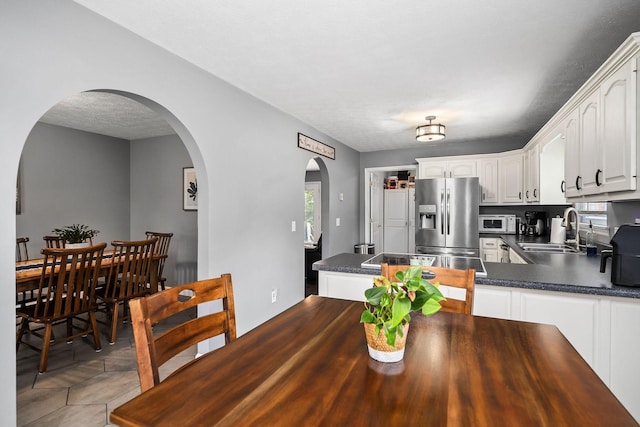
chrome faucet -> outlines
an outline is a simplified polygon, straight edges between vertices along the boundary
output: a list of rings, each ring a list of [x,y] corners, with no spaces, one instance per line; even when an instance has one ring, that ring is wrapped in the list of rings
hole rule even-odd
[[[562,224],[568,232],[574,228],[570,220],[570,216],[572,212],[575,217],[575,239],[568,239],[564,242],[569,245],[575,245],[575,249],[578,251],[580,250],[579,245],[579,218],[578,211],[573,207],[569,207],[564,210],[563,216],[563,220]]]

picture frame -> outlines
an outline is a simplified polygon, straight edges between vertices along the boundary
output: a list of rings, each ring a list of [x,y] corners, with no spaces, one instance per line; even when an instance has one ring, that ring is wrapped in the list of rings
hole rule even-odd
[[[195,168],[191,167],[184,167],[183,170],[183,191],[182,189],[183,210],[188,211],[196,211],[198,207],[197,178]]]
[[[298,147],[305,150],[321,155],[330,159],[335,160],[335,148],[316,140],[301,133],[298,133]]]

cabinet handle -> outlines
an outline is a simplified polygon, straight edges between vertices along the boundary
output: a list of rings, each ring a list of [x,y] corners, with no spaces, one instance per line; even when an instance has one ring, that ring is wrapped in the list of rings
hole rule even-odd
[[[580,181],[581,183],[581,176],[577,176],[576,181],[576,188],[577,190],[581,190]]]
[[[529,191],[528,189],[525,193],[526,200],[527,199],[529,199]]]
[[[565,187],[566,183],[564,179],[561,183],[561,192],[564,193],[565,193]]]
[[[603,171],[600,169],[598,169],[595,175],[595,179],[596,183],[597,186],[601,186],[602,184],[599,179],[600,175]]]
[[[522,198],[522,193],[520,190],[519,195],[518,197],[520,201]]]
[[[484,192],[482,194],[482,200],[485,200],[486,198],[486,196]]]
[[[533,192],[533,196],[534,198],[537,197],[537,189],[534,189]]]

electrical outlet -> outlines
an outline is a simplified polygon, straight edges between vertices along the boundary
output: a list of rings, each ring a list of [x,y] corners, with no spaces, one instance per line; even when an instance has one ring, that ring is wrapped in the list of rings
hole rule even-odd
[[[273,288],[271,294],[271,302],[274,303],[277,301],[277,288]]]

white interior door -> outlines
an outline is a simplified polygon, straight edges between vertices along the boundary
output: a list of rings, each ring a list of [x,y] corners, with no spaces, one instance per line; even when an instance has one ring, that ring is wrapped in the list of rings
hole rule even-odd
[[[383,229],[384,207],[384,172],[372,172],[370,175],[370,212],[369,216],[370,220],[370,231],[371,241],[366,243],[371,243],[375,245],[375,250],[376,254],[382,252],[383,246]]]
[[[384,190],[384,252],[408,253],[408,189],[396,189],[394,190]]]

